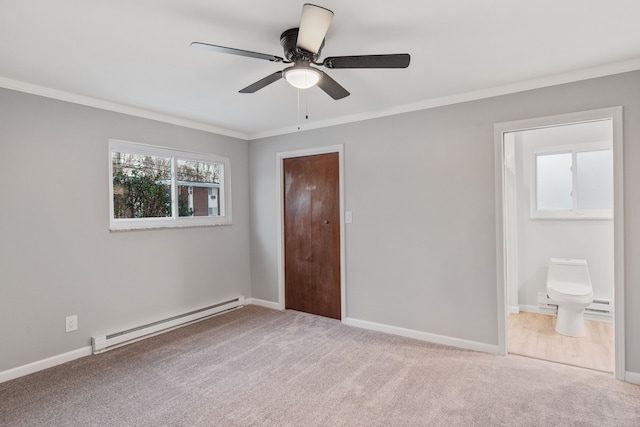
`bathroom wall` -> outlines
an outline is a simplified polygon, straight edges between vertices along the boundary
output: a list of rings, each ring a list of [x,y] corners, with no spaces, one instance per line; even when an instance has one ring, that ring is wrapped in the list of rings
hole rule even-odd
[[[584,219],[555,220],[531,218],[531,200],[533,155],[536,149],[553,146],[568,146],[574,144],[597,143],[605,142],[610,148],[612,143],[611,128],[607,121],[578,126],[565,126],[533,131],[515,132],[514,144],[517,155],[517,239],[518,281],[517,286],[518,304],[525,310],[537,307],[537,292],[546,292],[546,276],[549,257],[587,259],[594,290],[594,298],[612,299],[614,278],[613,233],[613,221],[609,219],[588,220]]]

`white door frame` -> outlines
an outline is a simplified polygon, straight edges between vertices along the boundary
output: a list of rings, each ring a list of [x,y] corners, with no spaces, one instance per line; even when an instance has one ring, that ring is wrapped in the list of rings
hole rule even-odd
[[[346,309],[346,270],[344,214],[344,146],[340,144],[329,146],[319,147],[276,153],[277,166],[276,167],[278,189],[277,190],[278,203],[277,226],[278,270],[278,305],[281,310],[285,310],[284,252],[284,182],[283,159],[292,158],[323,154],[332,153],[338,153],[339,157],[339,183],[340,247],[340,277],[341,299],[341,321],[344,323],[347,316]]]
[[[500,354],[507,355],[507,318],[508,314],[507,285],[506,241],[507,235],[506,220],[505,165],[503,136],[506,132],[510,132],[604,119],[612,119],[613,123],[614,207],[614,336],[615,358],[614,374],[616,379],[625,381],[625,340],[624,291],[625,287],[624,274],[624,221],[623,162],[623,115],[622,106],[608,108],[500,123],[494,125],[496,226],[498,320],[498,346]]]

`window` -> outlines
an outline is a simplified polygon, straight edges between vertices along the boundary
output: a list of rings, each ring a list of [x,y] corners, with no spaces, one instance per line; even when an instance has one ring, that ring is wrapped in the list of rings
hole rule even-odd
[[[577,146],[559,151],[540,150],[534,154],[532,205],[532,218],[577,219],[612,218],[613,204],[613,156],[612,149],[603,149],[584,146]]]
[[[231,205],[228,188],[229,161],[227,157],[209,154],[184,152],[171,149],[113,140],[109,142],[110,164],[110,228],[114,230],[127,229],[231,224]]]

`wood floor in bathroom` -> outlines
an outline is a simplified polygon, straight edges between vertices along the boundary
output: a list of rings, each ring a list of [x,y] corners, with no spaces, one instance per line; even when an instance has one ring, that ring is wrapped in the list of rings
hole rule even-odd
[[[521,312],[517,314],[510,314],[508,324],[508,353],[515,354],[608,372],[614,372],[614,350],[613,323],[585,320],[585,337],[567,337],[555,332],[556,316],[525,312]]]

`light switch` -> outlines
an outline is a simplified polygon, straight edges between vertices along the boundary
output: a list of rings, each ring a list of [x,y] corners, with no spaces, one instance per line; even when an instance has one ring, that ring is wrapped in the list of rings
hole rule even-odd
[[[352,215],[352,211],[345,211],[345,223],[349,224],[352,223],[353,219]]]

